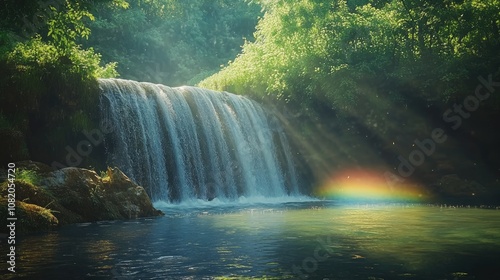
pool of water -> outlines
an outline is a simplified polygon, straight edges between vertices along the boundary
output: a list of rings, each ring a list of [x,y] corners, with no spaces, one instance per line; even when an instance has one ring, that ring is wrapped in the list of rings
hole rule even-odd
[[[495,209],[467,208],[404,204],[361,204],[343,205],[330,201],[309,201],[282,203],[230,205],[188,205],[178,206],[158,205],[167,215],[159,218],[91,223],[66,226],[54,232],[18,237],[17,257],[17,274],[7,274],[1,279],[84,279],[89,278],[112,279],[500,279],[500,211]],[[2,252],[6,251],[6,243],[2,241]],[[2,271],[6,271],[6,263],[2,262]]]

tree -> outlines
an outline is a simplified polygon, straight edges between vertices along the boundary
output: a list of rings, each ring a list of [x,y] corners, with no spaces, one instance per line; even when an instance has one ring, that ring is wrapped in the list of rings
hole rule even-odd
[[[100,55],[91,48],[82,48],[77,41],[88,36],[90,31],[85,20],[93,20],[93,15],[89,12],[94,2],[70,0],[39,2],[5,0],[1,12],[0,31],[0,38],[3,42],[0,55],[0,92],[0,118],[6,126],[5,131],[10,135],[21,135],[13,140],[21,143],[16,146],[23,152],[13,151],[11,161],[29,158],[47,162],[52,157],[64,152],[63,147],[75,139],[76,134],[95,125],[98,120],[97,107],[99,95],[96,78],[117,76],[116,63],[108,63],[102,67]],[[125,5],[123,0],[105,1],[110,5]],[[9,147],[13,143],[4,143]]]
[[[353,108],[357,105],[356,100],[363,96],[364,81],[378,81],[381,86],[389,80],[404,87],[406,77],[412,77],[411,91],[425,99],[444,102],[449,99],[476,69],[494,65],[498,60],[500,7],[498,1],[452,0],[439,2],[403,0],[381,1],[326,1],[312,0],[284,1],[261,1],[266,13],[258,25],[255,42],[246,43],[240,56],[225,69],[199,84],[219,90],[226,90],[255,95],[269,95],[281,100],[295,100],[307,108],[313,96],[326,101],[334,108]],[[394,87],[386,90],[393,92],[394,99],[404,100],[410,91],[406,90],[395,93]],[[465,66],[464,62],[473,60],[481,64],[472,63]]]
[[[186,1],[159,0],[155,1],[130,1],[129,9],[119,9],[106,5],[98,5],[96,11],[96,20],[90,23],[92,34],[84,44],[88,46],[94,46],[97,51],[102,54],[105,61],[118,61],[118,70],[124,78],[146,81],[159,82],[170,85],[192,84],[213,73],[218,70],[220,65],[235,57],[243,42],[243,37],[251,38],[261,8],[255,4],[249,4],[242,0],[236,1],[225,0],[211,1]]]

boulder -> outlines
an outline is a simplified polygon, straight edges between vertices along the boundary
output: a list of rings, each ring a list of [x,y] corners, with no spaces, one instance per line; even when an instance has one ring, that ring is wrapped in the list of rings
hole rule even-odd
[[[75,223],[83,221],[82,217],[62,206],[54,195],[45,189],[28,182],[21,180],[15,180],[15,195],[16,201],[37,205],[51,211],[58,219],[58,223],[62,225],[66,224]],[[4,182],[0,187],[0,193],[1,197],[7,197],[7,182]]]
[[[121,171],[117,168],[108,168],[107,175],[102,178],[94,171],[80,168],[69,167],[46,174],[40,181],[40,185],[44,188],[48,190],[57,198],[60,205],[81,216],[84,222],[102,220],[127,219],[161,215],[162,213],[154,208],[144,188],[134,183]]]
[[[39,164],[31,162],[26,164],[20,164],[22,169],[36,171],[36,182],[31,182],[16,178],[16,201],[27,220],[25,224],[20,224],[22,232],[51,229],[56,225],[62,225],[81,222],[90,222],[104,220],[127,219],[164,215],[161,211],[154,208],[144,188],[131,181],[119,168],[108,168],[106,175],[101,177],[94,171],[82,168],[70,167],[52,171]],[[1,209],[6,209],[7,187],[9,183],[5,182],[0,185],[0,193],[2,201],[6,206]],[[8,214],[0,212],[3,216]]]
[[[104,196],[103,184],[101,178],[97,175],[95,171],[73,167],[68,167],[42,175],[39,183],[40,187],[47,191],[57,198],[57,202],[65,208],[80,216],[82,222],[90,222],[92,221],[118,219],[122,217],[116,213],[108,210],[106,207],[107,202]]]
[[[109,201],[111,206],[115,207],[122,217],[131,218],[162,215],[161,211],[155,209],[152,204],[148,195],[143,187],[139,186],[130,180],[122,171],[117,168],[108,168],[107,173],[103,180],[105,195]]]
[[[20,201],[16,202],[15,212],[17,220],[15,222],[16,232],[21,233],[26,233],[30,232],[39,231],[50,230],[56,228],[59,223],[58,220],[49,209],[33,204],[27,203]],[[7,217],[7,199],[2,197],[0,200],[0,217]],[[7,233],[8,228],[6,227],[1,229],[0,233],[1,232]]]

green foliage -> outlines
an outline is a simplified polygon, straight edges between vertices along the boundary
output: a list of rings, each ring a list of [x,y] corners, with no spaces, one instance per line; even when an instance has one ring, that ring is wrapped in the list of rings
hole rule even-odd
[[[19,68],[25,68],[32,71],[34,67],[45,67],[48,65],[57,63],[58,54],[57,56],[57,50],[55,46],[42,42],[41,36],[36,36],[32,39],[25,43],[18,43],[13,50],[8,56],[8,61],[17,65],[19,64]],[[32,67],[31,69],[28,67]]]
[[[90,29],[84,25],[83,17],[94,19],[87,6],[74,1],[52,2],[47,6],[36,4],[27,9],[25,16],[39,17],[46,20],[46,22],[38,22],[37,28],[40,33],[47,29],[47,38],[41,34],[35,34],[27,40],[23,40],[16,34],[5,29],[0,32],[0,40],[7,44],[1,49],[0,62],[0,69],[3,75],[0,87],[6,94],[1,97],[2,105],[0,109],[8,115],[38,112],[45,99],[51,102],[56,99],[65,105],[84,100],[83,105],[91,103],[91,97],[87,95],[75,96],[76,88],[87,88],[91,81],[99,77],[114,77],[118,75],[116,71],[116,62],[100,66],[101,58],[92,48],[84,49],[75,43],[75,39],[88,37]],[[6,15],[21,17],[22,15],[6,1]],[[66,86],[66,90],[61,89]]]
[[[90,29],[85,25],[83,20],[85,17],[94,20],[93,16],[89,11],[82,9],[78,3],[73,3],[66,1],[64,9],[59,10],[55,7],[49,7],[53,15],[47,22],[48,31],[47,35],[51,38],[58,50],[65,54],[75,46],[75,40],[80,37],[87,39],[90,34]]]
[[[17,172],[16,177],[16,178],[18,181],[22,181],[32,185],[36,185],[39,183],[40,179],[40,177],[35,171],[31,170],[21,170]]]
[[[103,170],[102,169],[99,173],[99,176],[102,178],[100,179],[106,180],[104,179],[109,180],[110,178],[110,177],[107,171]]]
[[[366,99],[367,87],[376,88],[382,95],[392,91],[391,101],[403,103],[416,97],[433,102],[441,102],[450,99],[478,69],[489,69],[500,61],[499,51],[500,1],[485,2],[476,0],[432,2],[428,1],[341,1],[323,1],[301,0],[296,1],[260,1],[267,13],[258,24],[255,42],[245,42],[242,54],[220,72],[201,82],[200,86],[258,96],[267,95],[279,100],[301,104],[304,109],[312,107],[317,100],[333,109],[350,111],[359,109],[359,101]]]
[[[494,74],[500,63],[500,1],[460,0],[429,1],[405,0],[259,0],[266,13],[258,23],[254,42],[246,42],[240,55],[219,72],[200,82],[199,86],[249,95],[278,108],[277,112],[289,111],[283,118],[289,126],[289,131],[311,169],[322,177],[331,172],[330,167],[367,165],[381,167],[388,163],[387,171],[399,164],[396,158],[410,154],[415,147],[413,141],[428,136],[435,127],[449,128],[442,113],[464,102],[465,97],[473,94],[478,84],[477,76]],[[494,154],[497,149],[498,138],[493,131],[499,130],[489,121],[497,118],[500,107],[500,96],[492,94],[487,102],[482,102],[474,117],[467,120],[470,127],[464,128],[460,139],[454,139],[459,131],[447,131],[450,141],[436,149],[436,154],[419,167],[413,179],[431,182],[437,177],[445,158],[463,157],[453,162],[463,162],[471,160],[459,152],[474,147],[483,154],[474,156],[474,162],[483,160],[492,166],[490,170],[497,170],[498,160],[483,155]],[[483,177],[465,170],[470,178]]]
[[[92,1],[81,1],[71,0],[29,3],[24,1],[16,5],[15,1],[6,0],[0,14],[5,20],[0,20],[0,92],[0,112],[9,126],[0,133],[23,144],[16,145],[14,140],[10,140],[3,144],[14,148],[7,153],[2,153],[2,157],[19,160],[26,158],[25,154],[30,150],[30,158],[48,162],[65,154],[64,147],[78,140],[83,129],[98,128],[98,105],[99,91],[97,85],[97,78],[118,77],[116,62],[101,65],[101,55],[91,47],[83,48],[78,41],[87,38],[90,33],[88,22],[94,19],[91,11],[96,4]],[[99,3],[116,7],[126,7],[128,3],[122,0],[104,0]]]
[[[84,50],[75,44],[61,53],[56,46],[50,43],[43,42],[40,36],[35,36],[34,38],[24,43],[18,43],[8,55],[7,62],[15,66],[17,70],[29,76],[35,75],[39,77],[50,70],[64,72],[69,75],[78,75],[83,80],[102,77],[115,77],[119,74],[115,71],[116,63],[110,63],[102,67],[100,65],[101,56],[91,48]]]
[[[156,0],[152,1],[129,1],[130,5],[126,10],[107,5],[97,5],[95,15],[95,21],[90,22],[89,26],[92,32],[88,41],[81,41],[84,46],[92,46],[103,55],[103,60],[118,62],[117,70],[124,78],[162,83],[174,86],[196,82],[217,71],[221,65],[234,58],[240,52],[244,37],[251,38],[260,12],[260,7],[255,4],[250,4],[243,0],[191,1]]]
[[[65,146],[75,146],[81,138],[82,131],[98,127],[99,110],[98,105],[99,91],[96,78],[117,77],[119,71],[127,78],[178,85],[197,82],[218,70],[220,65],[225,63],[239,52],[244,37],[251,37],[260,11],[260,6],[243,1],[222,0],[212,1],[142,0],[71,0],[49,1],[4,0],[0,2],[0,100],[1,130],[2,144],[10,149],[1,152],[1,161],[18,160],[29,158],[45,162],[63,158],[66,154]]]
[[[37,112],[45,94],[51,94],[65,104],[71,104],[79,101],[85,101],[80,105],[90,104],[89,96],[83,94],[79,95],[73,90],[68,90],[65,95],[61,91],[55,92],[50,92],[49,87],[61,87],[57,85],[64,85],[76,89],[83,84],[87,84],[98,77],[113,77],[117,75],[115,62],[101,67],[100,64],[100,55],[95,53],[92,49],[83,50],[78,46],[74,46],[63,54],[52,44],[43,42],[40,36],[37,36],[26,42],[17,44],[14,48],[7,56],[6,63],[10,73],[9,79],[5,81],[5,91],[12,91],[17,93],[5,97],[5,102],[16,107],[23,112]],[[23,103],[16,102],[23,99]],[[47,91],[44,93],[44,87]]]

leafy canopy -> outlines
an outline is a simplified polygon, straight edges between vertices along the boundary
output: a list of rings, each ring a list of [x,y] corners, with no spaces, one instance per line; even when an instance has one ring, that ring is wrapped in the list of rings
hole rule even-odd
[[[368,87],[378,89],[392,100],[404,102],[416,97],[433,102],[448,100],[462,87],[465,81],[479,69],[484,69],[500,61],[498,50],[500,43],[500,1],[459,0],[431,1],[397,0],[359,0],[355,1],[337,0],[333,1],[315,0],[261,0],[265,13],[257,27],[255,42],[246,42],[240,55],[220,72],[201,82],[199,86],[257,96],[263,96],[300,104],[305,108],[312,108],[315,102],[325,104],[334,110],[356,110],[360,100],[365,99]]]

